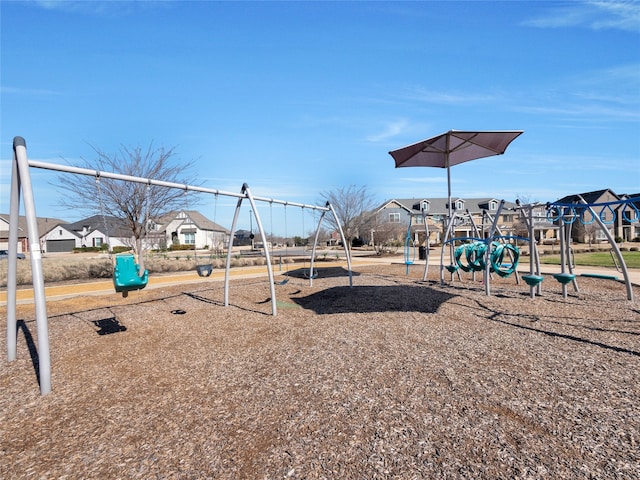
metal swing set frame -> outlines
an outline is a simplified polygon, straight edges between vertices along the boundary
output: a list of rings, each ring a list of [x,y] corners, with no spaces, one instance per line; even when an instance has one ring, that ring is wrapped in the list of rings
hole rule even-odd
[[[327,213],[333,216],[343,243],[348,271],[349,286],[353,286],[350,254],[342,228],[333,206],[328,201],[325,206],[309,205],[276,199],[253,196],[247,184],[243,184],[240,193],[231,192],[152,179],[36,161],[27,159],[26,141],[21,137],[14,137],[13,144],[14,155],[12,165],[10,196],[10,214],[8,246],[9,250],[7,284],[7,357],[9,362],[15,361],[17,354],[17,258],[18,228],[21,194],[23,198],[31,263],[38,345],[40,391],[43,396],[51,392],[51,371],[47,313],[42,264],[42,253],[37,225],[37,220],[30,171],[30,167],[88,176],[140,183],[204,193],[238,198],[230,231],[226,261],[224,285],[224,306],[229,306],[229,285],[231,262],[231,254],[236,227],[243,201],[248,200],[255,215],[256,222],[263,244],[267,246],[267,239],[256,205],[257,201],[303,208],[308,208],[321,212],[314,239],[310,268],[312,273],[317,244],[322,223]],[[277,316],[277,305],[274,278],[269,249],[265,248],[264,253],[269,280],[271,299],[272,315]],[[313,278],[309,278],[311,287],[313,283]]]

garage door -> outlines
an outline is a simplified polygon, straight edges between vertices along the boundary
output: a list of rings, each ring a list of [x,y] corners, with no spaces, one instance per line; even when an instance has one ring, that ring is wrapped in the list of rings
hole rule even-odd
[[[47,240],[47,252],[71,252],[75,246],[75,240],[71,239],[72,240]]]

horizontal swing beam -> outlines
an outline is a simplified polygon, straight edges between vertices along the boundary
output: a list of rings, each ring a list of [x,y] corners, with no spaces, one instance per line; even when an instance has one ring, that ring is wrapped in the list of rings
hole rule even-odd
[[[30,167],[88,176],[118,180],[179,189],[186,191],[191,191],[240,198],[248,198],[247,193],[230,192],[198,186],[184,184],[128,175],[70,166],[31,160],[27,163]],[[311,209],[323,211],[330,211],[328,207],[300,203],[263,197],[253,196],[254,200],[258,201]]]

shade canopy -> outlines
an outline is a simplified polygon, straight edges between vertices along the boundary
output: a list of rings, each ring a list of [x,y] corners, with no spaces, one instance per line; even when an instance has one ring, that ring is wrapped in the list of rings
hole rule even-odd
[[[450,130],[450,131],[417,143],[389,152],[394,159],[396,168],[405,167],[436,167],[445,168],[472,160],[495,155],[503,154],[510,143],[524,131],[464,131]]]
[[[449,218],[452,221],[452,211],[450,166],[476,159],[502,154],[511,142],[524,131],[463,131],[451,130],[435,137],[389,152],[394,159],[396,168],[403,167],[438,167],[447,169],[448,204]]]

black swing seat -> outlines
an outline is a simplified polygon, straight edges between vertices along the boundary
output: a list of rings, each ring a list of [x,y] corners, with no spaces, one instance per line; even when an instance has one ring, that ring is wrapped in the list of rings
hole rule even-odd
[[[310,273],[310,269],[303,269],[303,276],[308,279],[316,279],[318,276],[318,271],[315,269],[314,268],[312,276]]]
[[[199,276],[202,277],[209,277],[211,274],[213,269],[213,265],[211,264],[207,264],[205,265],[198,265],[196,266],[196,270]]]
[[[141,277],[139,274],[139,265],[135,261],[134,255],[129,253],[116,254],[116,262],[113,274],[113,281],[116,292],[125,292],[142,289],[147,285],[148,279],[148,272],[146,269]]]

